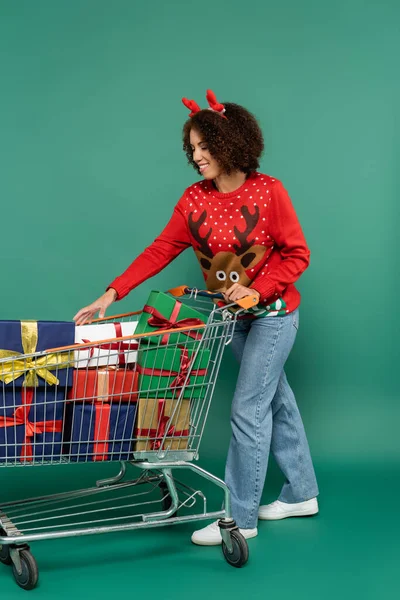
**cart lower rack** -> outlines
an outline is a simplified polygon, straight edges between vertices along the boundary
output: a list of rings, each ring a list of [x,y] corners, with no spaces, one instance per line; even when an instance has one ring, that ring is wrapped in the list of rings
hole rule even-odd
[[[190,297],[181,303],[169,295],[159,294],[141,311],[99,320],[79,328],[82,332],[82,342],[40,351],[36,348],[56,324],[27,322],[13,322],[6,328],[8,337],[19,334],[24,353],[0,349],[0,466],[62,465],[81,462],[115,461],[120,465],[118,474],[112,478],[98,481],[93,487],[4,503],[0,503],[0,561],[11,566],[16,582],[24,589],[34,589],[38,580],[38,567],[28,545],[35,541],[155,527],[197,521],[203,519],[219,519],[223,553],[229,564],[240,568],[248,561],[248,547],[231,516],[230,494],[225,482],[193,463],[197,458],[225,346],[230,343],[238,313],[255,302],[251,296],[238,306],[223,307],[201,300],[203,292],[176,287],[174,294],[189,293]],[[205,494],[175,477],[180,472],[192,472],[218,486],[222,490],[223,510],[209,511]],[[128,476],[133,468],[139,469],[138,476],[132,479]]]

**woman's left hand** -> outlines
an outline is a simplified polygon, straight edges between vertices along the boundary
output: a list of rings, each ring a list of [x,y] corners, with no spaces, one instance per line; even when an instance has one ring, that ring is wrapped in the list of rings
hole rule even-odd
[[[237,283],[235,283],[223,293],[224,297],[227,302],[234,302],[243,298],[247,296],[253,295],[257,295],[259,300],[260,296],[259,292],[253,289],[249,288]]]

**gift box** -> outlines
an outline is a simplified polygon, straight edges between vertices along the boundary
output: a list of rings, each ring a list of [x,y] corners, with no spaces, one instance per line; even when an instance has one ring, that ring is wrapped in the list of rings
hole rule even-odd
[[[24,357],[50,348],[73,345],[75,323],[63,322],[10,321],[0,321],[0,367],[0,461],[13,459],[23,461],[57,459],[61,453],[61,435],[65,400],[68,387],[72,385],[72,368],[70,364],[71,353],[49,353],[42,356]]]
[[[140,398],[138,402],[138,414],[135,432],[135,451],[183,450],[187,449],[189,432],[190,418],[190,400],[184,400],[178,401],[171,399],[162,399]],[[166,433],[166,437],[163,445],[163,440]]]
[[[183,304],[174,298],[164,293],[156,291],[152,291],[144,307],[136,329],[137,334],[151,333],[158,330],[165,330],[174,329],[182,327],[192,327],[204,324],[206,321],[206,316],[194,309]],[[190,331],[158,335],[149,337],[142,340],[152,344],[169,344],[173,345],[182,344],[186,344],[200,340],[204,329],[196,329]]]
[[[117,365],[122,366],[136,362],[138,343],[135,339],[116,342],[108,342],[103,344],[95,345],[75,351],[74,357],[76,368],[82,368]],[[88,325],[76,326],[75,335],[75,343],[82,344],[115,338],[130,336],[134,334],[137,326],[137,321],[129,322],[92,324]]]
[[[68,459],[73,462],[130,460],[132,456],[132,443],[137,403],[111,403],[99,401],[92,402],[71,402],[67,404],[66,419],[66,425],[64,439],[64,453],[68,454]]]
[[[0,409],[0,462],[28,462],[32,461],[39,462],[46,460],[56,460],[61,458],[62,448],[62,436],[64,409],[64,401],[43,399],[38,388],[21,388],[21,405],[16,408],[11,416],[5,416],[5,409]]]
[[[202,347],[195,358],[195,350],[179,347],[167,348],[149,346],[139,351],[136,368],[139,375],[139,389],[141,395],[156,398],[177,398],[184,385],[183,398],[203,398],[207,388],[205,384],[210,357],[210,350]],[[189,379],[186,381],[190,369]]]
[[[48,349],[73,345],[74,343],[75,324],[71,322],[27,321],[0,321],[0,359],[10,359],[0,363],[0,381],[13,388],[29,387],[66,386],[72,385],[72,369],[70,352],[57,352],[25,359],[23,355],[35,354]]]
[[[68,394],[68,400],[96,400],[106,402],[128,402],[137,400],[138,382],[138,375],[135,370],[112,368],[108,369],[105,368],[101,369],[83,369],[75,370],[73,380],[73,385]]]

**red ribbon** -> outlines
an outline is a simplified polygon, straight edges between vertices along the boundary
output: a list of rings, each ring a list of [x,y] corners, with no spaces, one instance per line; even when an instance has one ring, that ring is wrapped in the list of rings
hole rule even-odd
[[[187,318],[177,321],[178,316],[182,305],[179,301],[176,301],[173,311],[169,319],[164,316],[154,307],[147,305],[144,306],[143,311],[151,315],[147,322],[149,326],[162,330],[167,329],[175,329],[183,327],[191,327],[199,325],[204,325],[204,322],[198,318]],[[196,340],[202,336],[201,332],[195,331],[182,331],[181,333]],[[164,334],[161,340],[161,344],[166,344],[169,338],[169,334]]]
[[[93,456],[93,461],[103,461],[107,460],[109,443],[109,434],[111,410],[111,405],[100,402],[97,401],[93,403],[95,414],[94,435]]]
[[[0,416],[0,427],[5,427],[22,425],[25,426],[25,438],[23,443],[20,458],[20,462],[33,460],[32,438],[36,435],[48,432],[54,432],[61,433],[62,429],[62,420],[53,420],[37,422],[33,422],[29,421],[28,416],[33,399],[33,388],[22,388],[22,405],[17,408],[12,417],[6,417]]]
[[[93,357],[94,353],[94,349],[112,350],[116,350],[119,352],[118,357],[119,355],[118,364],[123,367],[126,363],[125,358],[125,351],[133,351],[138,349],[138,342],[132,342],[126,343],[121,341],[119,342],[113,342],[92,346],[86,349],[89,351],[89,360]],[[115,327],[116,337],[123,337],[122,332],[122,328],[121,323],[113,323],[114,327]],[[82,343],[91,343],[91,340],[82,338]]]
[[[160,377],[170,377],[174,376],[175,378],[170,385],[171,389],[182,387],[186,380],[192,360],[189,357],[187,349],[181,349],[180,360],[180,366],[179,371],[173,371],[166,369],[145,368],[138,364],[136,365],[136,369],[139,374]],[[207,369],[198,369],[196,370],[191,370],[187,383],[189,385],[192,376],[207,376]]]
[[[170,420],[170,416],[165,416],[165,406],[166,400],[158,400],[158,429],[138,429],[137,434],[138,437],[143,437],[154,438],[151,443],[151,450],[159,450],[161,446],[164,436],[169,437],[189,437],[189,430],[184,430],[176,431],[176,425],[172,424],[166,432],[166,426]]]
[[[158,450],[161,446],[162,440],[166,432],[167,436],[174,436],[176,432],[176,426],[171,424],[168,430],[166,431],[166,426],[169,421],[169,417],[163,414],[159,416],[159,427],[155,437],[151,444],[151,449],[155,449]],[[164,407],[162,410],[164,411]],[[182,433],[179,434],[182,435]]]

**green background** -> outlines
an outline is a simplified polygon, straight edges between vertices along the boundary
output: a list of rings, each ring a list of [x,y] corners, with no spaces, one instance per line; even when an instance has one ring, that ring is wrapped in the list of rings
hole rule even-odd
[[[2,278],[1,319],[68,319],[100,293],[161,230],[185,187],[196,179],[181,150],[181,127],[188,113],[179,101],[184,95],[205,106],[205,89],[212,88],[220,100],[241,103],[257,115],[265,133],[266,147],[261,170],[281,179],[291,195],[312,252],[312,264],[299,283],[303,298],[299,336],[287,369],[303,415],[319,478],[321,514],[316,518],[260,524],[259,537],[250,542],[251,559],[245,570],[234,570],[224,563],[218,548],[206,549],[189,545],[190,526],[36,544],[33,549],[41,572],[41,584],[33,594],[45,598],[68,598],[75,593],[104,599],[113,593],[177,599],[230,596],[296,598],[384,598],[397,596],[399,473],[398,333],[399,259],[397,243],[399,182],[399,102],[400,8],[396,0],[338,0],[334,3],[258,0],[225,2],[96,0],[46,0],[0,2],[0,126]],[[3,499],[91,483],[95,477],[113,472],[113,465],[1,470]],[[202,446],[201,465],[221,476],[229,437],[229,404],[234,385],[233,360],[227,352]],[[118,305],[118,311],[140,309],[150,289],[165,289],[182,283],[202,285],[194,253],[187,251],[155,279],[145,283]],[[7,599],[22,596],[5,567],[0,570],[2,591]],[[264,500],[275,499],[282,481],[272,464]]]

